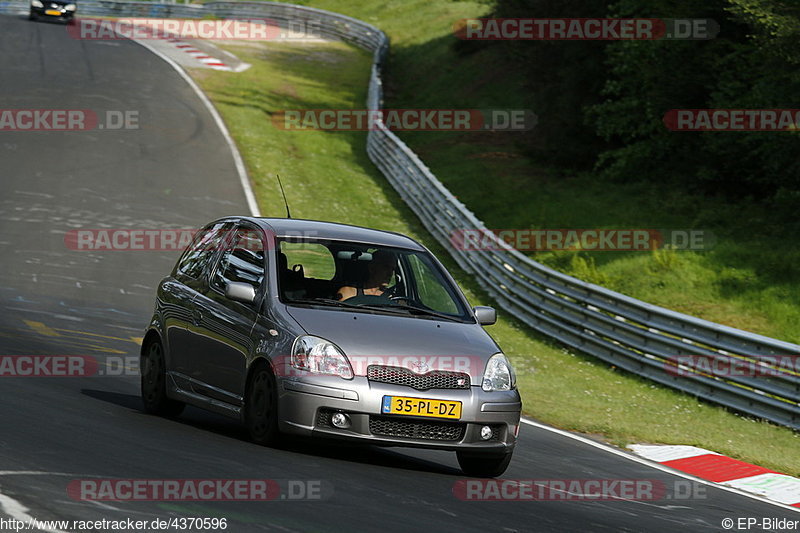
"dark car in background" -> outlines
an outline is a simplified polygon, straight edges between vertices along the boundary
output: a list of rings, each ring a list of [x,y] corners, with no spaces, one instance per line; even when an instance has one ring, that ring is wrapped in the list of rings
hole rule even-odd
[[[67,23],[72,20],[77,9],[77,5],[75,1],[61,0],[31,0],[30,5],[29,20],[40,20],[38,19],[58,21]]]
[[[220,219],[202,229],[157,290],[155,311],[143,340],[141,356],[141,389],[146,412],[176,417],[187,403],[243,421],[254,441],[272,445],[282,433],[343,439],[377,446],[402,446],[455,451],[463,472],[476,476],[499,476],[508,466],[519,430],[521,403],[513,369],[497,344],[481,327],[496,322],[494,308],[470,306],[453,279],[431,252],[411,238],[395,233],[318,221],[241,217]]]

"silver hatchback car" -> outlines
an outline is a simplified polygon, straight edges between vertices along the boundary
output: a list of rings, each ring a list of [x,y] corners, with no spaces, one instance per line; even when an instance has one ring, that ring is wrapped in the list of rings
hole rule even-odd
[[[488,477],[501,475],[509,464],[518,434],[521,404],[512,367],[495,342],[481,327],[495,323],[495,311],[487,306],[471,308],[449,273],[425,247],[404,235],[353,226],[308,220],[231,217],[215,221],[199,231],[172,271],[158,286],[155,310],[143,340],[141,355],[141,390],[146,412],[176,417],[187,403],[241,420],[256,443],[273,444],[283,433],[346,439],[373,445],[418,447],[456,451],[459,463],[466,475]]]

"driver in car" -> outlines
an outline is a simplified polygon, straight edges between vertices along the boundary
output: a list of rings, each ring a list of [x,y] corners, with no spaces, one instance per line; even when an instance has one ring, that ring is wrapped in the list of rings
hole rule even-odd
[[[370,295],[373,296],[383,296],[387,289],[387,286],[393,275],[396,265],[396,259],[393,253],[385,250],[379,250],[372,254],[372,259],[368,265],[368,275],[367,280],[358,287],[344,286],[338,290],[337,295],[339,300],[346,300],[358,296]]]

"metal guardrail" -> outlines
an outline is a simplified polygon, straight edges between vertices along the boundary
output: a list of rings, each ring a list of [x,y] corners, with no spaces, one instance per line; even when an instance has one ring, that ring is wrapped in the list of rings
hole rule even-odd
[[[379,124],[367,135],[367,154],[420,219],[427,229],[506,311],[539,332],[566,345],[638,375],[713,402],[793,428],[800,429],[800,375],[758,362],[765,356],[800,357],[800,346],[717,324],[646,303],[563,274],[536,262],[496,239],[480,220],[450,193],[416,155],[395,134]],[[378,111],[383,103],[381,73],[389,48],[389,40],[382,31],[357,19],[313,8],[270,2],[214,2],[199,6],[94,0],[79,2],[79,14],[108,16],[201,18],[210,15],[222,18],[270,18],[283,24],[312,21],[323,37],[347,42],[374,53],[367,107]],[[721,368],[733,368],[738,364],[759,368],[765,375],[724,375],[711,369],[676,364],[676,356],[695,355],[718,361]],[[452,234],[465,230],[478,230],[494,243],[495,250],[465,250],[452,245]],[[0,13],[26,13],[27,1],[0,2]]]

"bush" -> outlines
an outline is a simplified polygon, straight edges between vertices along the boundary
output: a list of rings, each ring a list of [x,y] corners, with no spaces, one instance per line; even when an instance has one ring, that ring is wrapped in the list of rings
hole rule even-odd
[[[797,133],[771,132],[720,132],[714,133],[670,132],[662,123],[663,113],[672,108],[794,108],[800,89],[800,50],[796,43],[800,33],[800,8],[787,6],[778,0],[709,0],[698,11],[696,2],[646,2],[642,0],[620,0],[612,6],[612,15],[621,17],[656,16],[712,18],[720,23],[721,30],[717,38],[706,41],[676,41],[614,42],[606,48],[606,61],[610,74],[602,91],[607,100],[588,109],[587,117],[597,133],[609,142],[616,142],[620,145],[599,155],[598,166],[610,177],[627,180],[658,179],[695,187],[707,194],[723,193],[735,199],[772,199],[780,190],[783,197],[800,189],[800,138]]]
[[[595,167],[611,180],[640,181],[661,180],[705,194],[724,194],[735,199],[774,200],[782,205],[800,191],[800,134],[791,132],[670,132],[663,123],[664,112],[678,108],[796,108],[800,82],[800,6],[781,0],[619,0],[609,6],[601,0],[497,0],[494,17],[617,17],[712,18],[720,24],[718,37],[703,41],[621,41],[603,42],[525,41],[496,43],[525,73],[528,101],[524,103],[540,116],[535,134],[527,143],[527,150],[541,161],[575,169]]]

